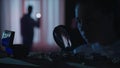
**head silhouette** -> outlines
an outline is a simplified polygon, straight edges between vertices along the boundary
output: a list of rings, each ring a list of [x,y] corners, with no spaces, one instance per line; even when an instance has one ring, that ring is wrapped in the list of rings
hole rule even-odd
[[[32,13],[32,9],[33,9],[31,5],[29,5],[28,8],[28,14],[30,15]]]

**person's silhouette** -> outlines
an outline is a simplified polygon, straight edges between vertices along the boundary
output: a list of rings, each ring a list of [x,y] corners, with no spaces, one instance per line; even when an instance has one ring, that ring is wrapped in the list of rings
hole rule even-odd
[[[33,42],[34,31],[34,27],[39,27],[39,20],[40,20],[39,18],[36,22],[34,19],[32,19],[30,15],[31,15],[32,11],[32,6],[28,6],[28,13],[24,15],[23,16],[21,19],[21,32],[23,45],[25,46],[26,53],[28,54],[31,49]]]

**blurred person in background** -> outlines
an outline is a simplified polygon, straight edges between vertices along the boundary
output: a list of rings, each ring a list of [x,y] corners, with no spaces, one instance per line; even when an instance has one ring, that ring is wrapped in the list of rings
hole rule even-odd
[[[30,5],[28,7],[28,13],[24,15],[23,16],[21,19],[21,23],[20,21],[21,27],[21,32],[22,38],[22,42],[25,48],[25,52],[27,56],[31,50],[32,45],[33,43],[34,31],[34,27],[39,27],[40,22],[39,24],[40,18],[36,19],[38,20],[36,22],[35,20],[31,18],[31,15],[33,7]]]

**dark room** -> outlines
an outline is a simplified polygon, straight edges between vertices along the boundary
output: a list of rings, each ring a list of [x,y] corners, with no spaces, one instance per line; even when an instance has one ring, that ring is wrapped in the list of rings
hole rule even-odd
[[[0,0],[0,40],[1,38],[0,45],[0,68],[120,68],[120,1],[118,0]]]

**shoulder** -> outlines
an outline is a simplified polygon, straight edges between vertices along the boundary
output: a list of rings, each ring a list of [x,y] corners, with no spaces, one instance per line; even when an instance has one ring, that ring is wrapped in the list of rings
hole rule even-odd
[[[21,20],[24,20],[28,17],[27,14],[24,14],[21,18]]]

